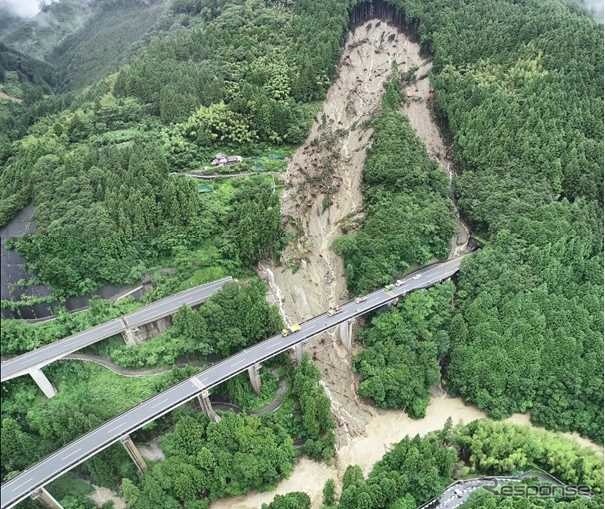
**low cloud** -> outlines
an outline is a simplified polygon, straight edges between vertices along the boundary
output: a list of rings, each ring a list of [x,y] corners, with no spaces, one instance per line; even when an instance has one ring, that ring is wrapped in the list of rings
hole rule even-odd
[[[39,12],[41,7],[40,0],[0,0],[0,9],[4,8],[15,14],[20,17],[29,18],[35,16]]]
[[[598,19],[602,21],[604,12],[603,0],[583,0],[581,2],[590,13]]]

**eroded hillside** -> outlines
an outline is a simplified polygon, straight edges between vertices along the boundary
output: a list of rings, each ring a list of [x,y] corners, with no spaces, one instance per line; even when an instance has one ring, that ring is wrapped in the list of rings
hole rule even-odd
[[[426,145],[430,155],[442,165],[445,171],[451,171],[446,149],[430,111],[431,92],[427,76],[430,63],[421,58],[419,46],[393,26],[374,18],[350,32],[339,64],[337,77],[328,92],[321,110],[316,117],[308,138],[292,157],[286,176],[286,189],[282,201],[283,215],[295,237],[285,249],[279,266],[259,267],[272,286],[274,298],[289,323],[303,321],[348,299],[343,261],[332,249],[334,240],[355,227],[363,215],[361,187],[363,166],[372,137],[371,120],[379,108],[385,85],[395,64],[401,74],[420,67],[419,80],[411,82],[406,91],[409,96],[404,109],[417,133]],[[350,356],[332,332],[327,332],[310,342],[309,351],[321,368],[326,390],[330,396],[339,427],[338,440],[340,446],[364,432],[369,418],[377,412],[357,398]],[[452,253],[463,247],[467,240],[466,231],[461,222],[460,235],[453,240]]]

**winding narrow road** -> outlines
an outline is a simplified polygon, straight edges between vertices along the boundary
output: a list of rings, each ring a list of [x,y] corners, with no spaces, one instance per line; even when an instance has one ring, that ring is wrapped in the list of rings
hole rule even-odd
[[[181,367],[192,366],[192,363],[186,362],[178,363],[171,367],[137,368],[126,368],[116,364],[106,357],[90,354],[74,353],[66,356],[57,361],[77,361],[93,363],[109,370],[118,375],[128,377],[144,377],[158,375],[168,372],[177,367]]]

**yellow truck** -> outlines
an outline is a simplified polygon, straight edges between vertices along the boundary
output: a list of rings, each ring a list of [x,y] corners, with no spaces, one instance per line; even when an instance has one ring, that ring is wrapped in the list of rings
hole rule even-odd
[[[282,330],[282,336],[286,337],[287,336],[293,333],[297,332],[301,330],[301,325],[297,323],[293,323],[295,324],[290,325],[283,329]]]
[[[327,311],[328,316],[333,316],[336,314],[340,313],[342,310],[343,309],[339,306],[334,306],[329,308],[328,313]]]

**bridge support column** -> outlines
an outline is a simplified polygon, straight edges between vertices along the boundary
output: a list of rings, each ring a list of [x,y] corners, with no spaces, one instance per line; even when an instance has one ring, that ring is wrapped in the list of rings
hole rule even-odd
[[[29,373],[34,381],[46,396],[47,398],[51,398],[56,395],[56,390],[52,384],[45,375],[40,368],[34,368]]]
[[[127,346],[134,346],[138,344],[137,338],[135,333],[135,329],[129,327],[124,318],[122,316],[121,321],[124,328],[121,334]]]
[[[204,389],[197,397],[201,408],[204,412],[212,421],[216,422],[220,422],[220,417],[214,410],[211,404],[209,397],[209,391]]]
[[[346,348],[349,353],[352,351],[352,334],[353,324],[354,320],[348,320],[343,322],[338,325],[338,336],[341,342]]]
[[[43,487],[33,492],[31,496],[32,500],[36,501],[40,503],[45,507],[49,509],[63,509],[63,506]]]
[[[145,461],[143,457],[137,447],[131,439],[130,435],[125,435],[127,436],[121,438],[121,442],[130,457],[135,464],[138,470],[142,473],[146,470],[147,466]]]
[[[127,346],[136,346],[138,342],[137,341],[136,336],[134,330],[130,328],[126,328],[121,334]]]
[[[248,373],[252,387],[257,394],[260,394],[261,390],[261,381],[260,372],[261,364],[255,364],[248,368]]]
[[[297,364],[301,364],[303,359],[304,350],[303,347],[303,343],[299,343],[293,346],[293,357]]]

